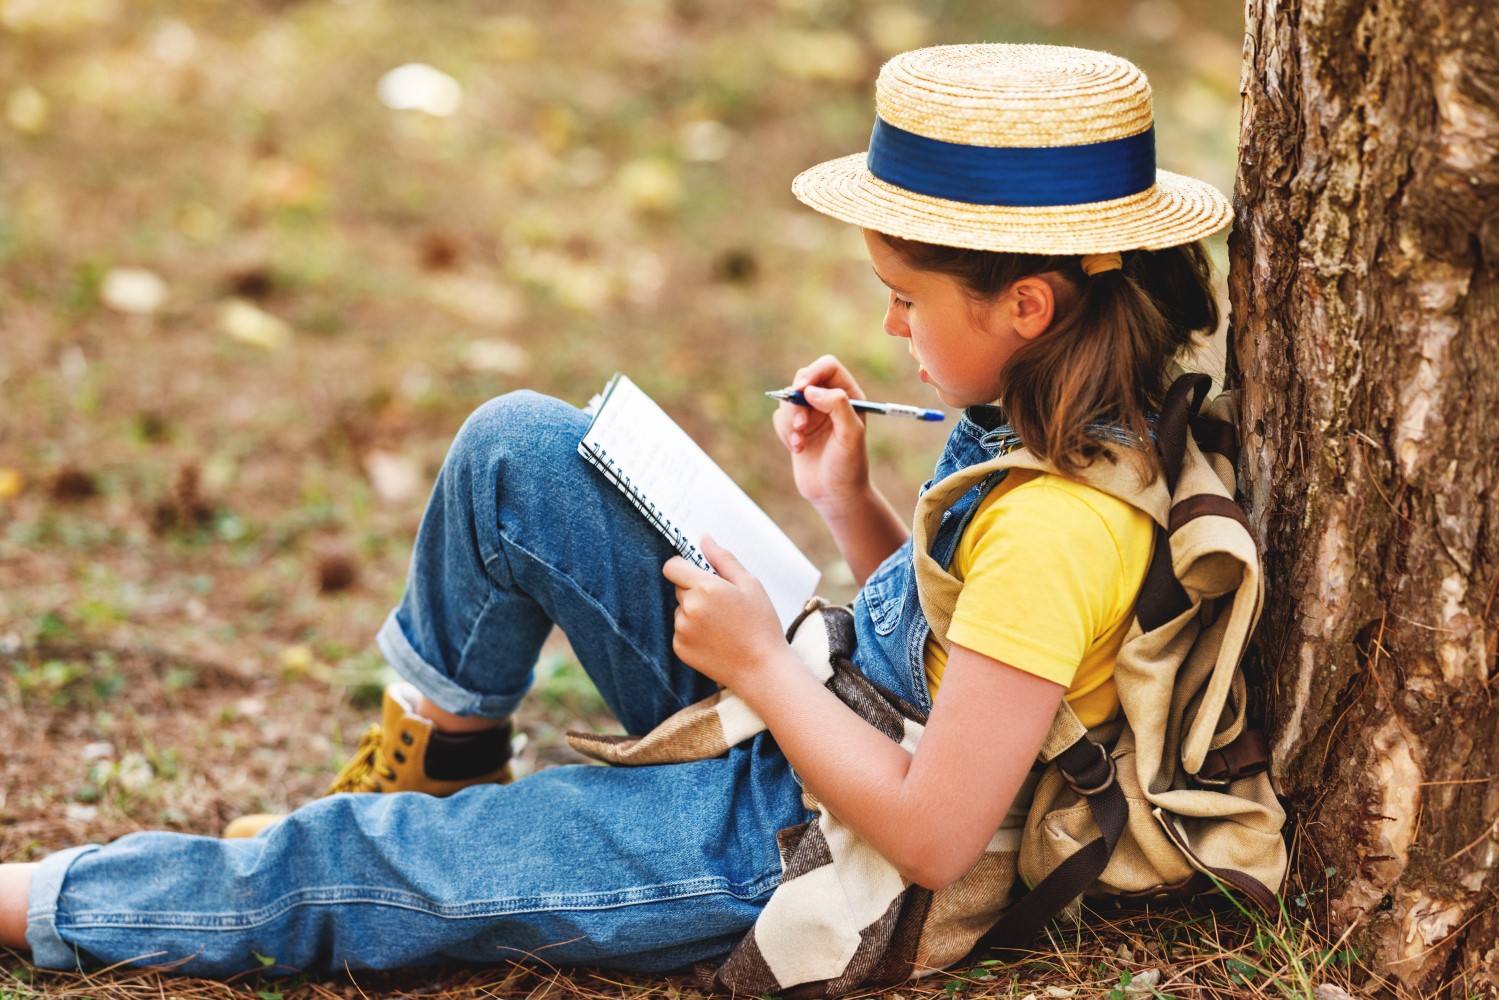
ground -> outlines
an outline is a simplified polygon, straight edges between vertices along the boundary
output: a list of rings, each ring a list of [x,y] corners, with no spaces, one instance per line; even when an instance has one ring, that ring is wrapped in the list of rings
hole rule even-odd
[[[1156,85],[1164,165],[1231,187],[1242,15],[1234,2],[1052,0],[1048,3],[644,0],[415,3],[391,0],[2,0],[0,7],[0,488],[0,859],[14,861],[148,827],[212,833],[241,811],[288,808],[320,792],[373,715],[386,671],[370,639],[398,595],[426,491],[457,426],[485,398],[526,385],[581,404],[616,370],[628,371],[722,462],[824,569],[824,594],[850,597],[849,573],[794,491],[761,394],[819,352],[839,353],[874,397],[935,405],[879,325],[883,299],[854,231],[795,204],[789,178],[816,161],[861,148],[871,123],[871,81],[883,57],[916,44],[981,40],[1050,41],[1107,48],[1138,60]],[[0,977],[0,995],[356,995],[363,990],[474,995],[691,990],[681,978],[625,984],[534,970],[451,970],[439,976],[222,985],[117,972],[89,979],[38,975],[16,959]],[[540,663],[538,690],[519,718],[523,770],[570,760],[562,729],[611,725],[560,636]],[[1110,984],[1169,955],[1135,935],[1042,957],[1032,982]],[[941,431],[889,420],[872,434],[877,479],[906,508],[941,445]],[[395,92],[387,71],[414,62],[445,73],[427,93]],[[935,989],[1042,989],[981,967],[970,981],[938,977]]]

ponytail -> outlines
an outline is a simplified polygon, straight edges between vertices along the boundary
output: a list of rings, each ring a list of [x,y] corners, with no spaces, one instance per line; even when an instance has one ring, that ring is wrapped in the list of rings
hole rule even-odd
[[[949,274],[976,298],[991,299],[1022,277],[1044,274],[1058,275],[1071,286],[1072,296],[1058,299],[1063,309],[1044,335],[1024,345],[1011,356],[1002,373],[1002,404],[1023,445],[1065,474],[1075,474],[1101,455],[1112,460],[1114,452],[1087,431],[1090,424],[1101,421],[1120,426],[1137,442],[1149,441],[1148,415],[1157,409],[1166,391],[1166,366],[1190,345],[1193,333],[1214,331],[1220,314],[1212,287],[1209,257],[1198,242],[1154,251],[1136,250],[1122,254],[1122,267],[1084,275],[1078,257],[999,253],[937,246],[885,236],[885,240],[913,266]],[[1158,470],[1154,448],[1142,447],[1125,451],[1141,463],[1142,477],[1152,481]]]

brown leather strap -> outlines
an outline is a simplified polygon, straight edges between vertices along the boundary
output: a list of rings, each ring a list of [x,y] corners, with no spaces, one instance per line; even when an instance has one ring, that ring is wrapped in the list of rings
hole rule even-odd
[[[1155,534],[1154,551],[1136,602],[1136,615],[1143,630],[1150,632],[1179,616],[1191,607],[1191,601],[1175,573],[1168,537],[1165,531],[1157,527]]]
[[[1162,405],[1156,428],[1157,443],[1160,452],[1168,491],[1175,492],[1185,456],[1189,420],[1199,411],[1211,386],[1211,378],[1201,374],[1186,374],[1177,378],[1169,388]]]
[[[1218,516],[1230,518],[1240,523],[1253,538],[1254,533],[1247,517],[1237,503],[1227,497],[1206,493],[1199,493],[1179,502],[1171,507],[1168,530],[1173,533],[1190,521],[1203,516]]]
[[[1073,788],[1087,791],[1085,798],[1101,835],[1079,849],[1009,907],[1000,920],[975,945],[972,955],[997,947],[1016,947],[1026,944],[1049,921],[1092,885],[1103,872],[1120,838],[1128,817],[1128,807],[1111,758],[1106,748],[1084,736],[1054,759]]]
[[[1268,769],[1268,749],[1262,732],[1255,729],[1246,729],[1224,747],[1208,751],[1197,777],[1201,780],[1226,783],[1244,777],[1262,773]]]
[[[1207,454],[1217,454],[1223,456],[1236,466],[1238,457],[1238,442],[1236,428],[1231,422],[1200,416],[1190,420],[1191,432],[1201,451]]]
[[[1275,893],[1257,879],[1239,870],[1205,865],[1192,849],[1183,832],[1164,810],[1157,808],[1154,812],[1161,826],[1171,840],[1198,869],[1209,874],[1223,884],[1240,892],[1256,904],[1265,914],[1274,917],[1279,911],[1279,903]]]

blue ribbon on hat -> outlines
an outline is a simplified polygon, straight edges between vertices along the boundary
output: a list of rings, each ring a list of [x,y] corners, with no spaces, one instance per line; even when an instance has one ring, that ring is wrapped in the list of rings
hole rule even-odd
[[[1002,147],[974,146],[935,139],[906,131],[877,117],[867,153],[867,168],[878,179],[905,190],[947,200],[978,205],[1028,207],[1078,205],[1121,198],[1148,190],[1156,181],[1154,128],[1120,139],[1080,145],[1049,147]]]

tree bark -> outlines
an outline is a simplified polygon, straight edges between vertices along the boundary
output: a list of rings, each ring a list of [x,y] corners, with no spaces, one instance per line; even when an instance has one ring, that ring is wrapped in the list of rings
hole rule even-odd
[[[1297,819],[1299,888],[1289,890],[1292,913],[1312,914],[1361,949],[1363,963],[1388,979],[1387,988],[1461,997],[1499,995],[1499,686],[1494,681],[1499,640],[1499,299],[1499,2],[1485,0],[1248,0],[1236,224],[1231,243],[1232,375],[1242,387],[1243,477],[1265,554],[1269,594],[1257,651],[1267,679],[1275,776]]]

